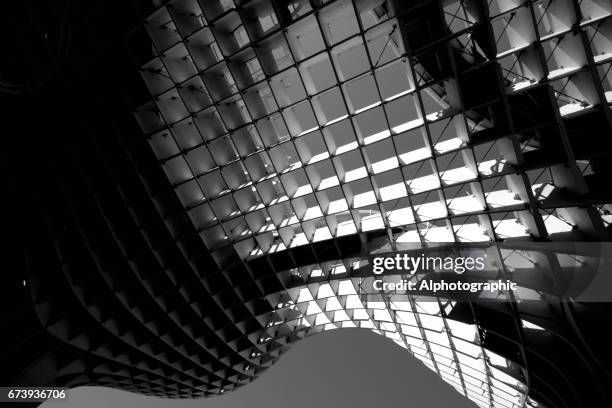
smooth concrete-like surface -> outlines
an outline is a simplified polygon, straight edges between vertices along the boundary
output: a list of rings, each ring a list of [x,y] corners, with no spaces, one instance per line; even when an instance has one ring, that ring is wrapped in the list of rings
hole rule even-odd
[[[102,387],[82,387],[71,390],[69,402],[45,402],[40,408],[196,408],[235,408],[239,407],[258,408],[324,408],[331,407],[364,408],[393,407],[436,408],[475,408],[474,404],[462,396],[406,351],[387,339],[366,330],[356,329],[345,329],[332,331],[312,336],[297,343],[274,365],[253,382],[220,397],[192,400],[173,400],[150,397]]]

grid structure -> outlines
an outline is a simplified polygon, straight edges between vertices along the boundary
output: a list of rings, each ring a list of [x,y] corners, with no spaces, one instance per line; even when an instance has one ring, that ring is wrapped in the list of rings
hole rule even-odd
[[[597,263],[597,255],[582,255],[561,249],[541,250],[490,247],[486,251],[489,260],[498,266],[484,272],[478,279],[491,280],[510,278],[519,284],[518,290],[476,295],[502,303],[472,304],[441,296],[423,295],[409,295],[404,291],[378,291],[372,283],[382,276],[373,276],[368,258],[355,257],[321,263],[315,263],[291,269],[288,274],[281,274],[280,280],[285,288],[272,299],[273,310],[266,317],[266,324],[250,357],[261,366],[278,348],[287,349],[293,339],[339,328],[365,328],[390,339],[420,360],[460,393],[482,407],[505,407],[509,408],[547,406],[533,399],[534,390],[530,390],[529,382],[536,383],[540,373],[529,372],[527,361],[532,359],[528,337],[548,335],[552,332],[545,327],[549,318],[541,309],[556,291],[551,281],[547,285],[540,279],[550,271],[562,271],[567,276],[588,274],[588,265]],[[383,277],[385,282],[418,281],[425,275],[421,273],[414,275],[397,272]],[[496,347],[493,338],[500,335],[513,346]],[[380,241],[369,243],[372,251],[386,250]],[[491,309],[499,313],[491,321]]]
[[[215,1],[177,0],[154,6],[138,3],[144,23],[129,34],[126,41],[150,94],[128,94],[134,113],[165,173],[203,243],[228,282],[236,282],[236,272],[251,274],[274,312],[255,316],[264,327],[256,338],[240,378],[249,379],[274,361],[292,342],[308,334],[339,327],[364,327],[386,336],[410,351],[460,392],[481,406],[520,407],[537,406],[525,374],[526,357],[521,330],[508,334],[517,350],[510,359],[487,348],[487,328],[472,307],[468,319],[457,318],[456,302],[446,299],[423,300],[362,292],[362,278],[349,278],[357,269],[354,256],[376,239],[383,243],[366,247],[393,251],[447,242],[606,240],[609,236],[611,200],[605,178],[610,172],[610,104],[612,100],[612,6],[606,0],[393,2],[376,0],[299,1]],[[508,322],[537,333],[546,329],[519,317],[513,308]],[[207,277],[206,284],[213,295],[217,278]]]
[[[6,26],[16,34],[16,65],[27,75],[49,65],[55,73],[14,94],[0,93],[18,138],[7,138],[7,195],[21,200],[2,200],[9,227],[4,273],[0,273],[0,319],[5,327],[0,355],[2,384],[61,386],[102,385],[170,398],[217,396],[254,380],[302,337],[337,327],[363,327],[394,340],[481,406],[599,407],[612,405],[612,351],[600,328],[612,325],[608,306],[558,298],[559,288],[577,287],[568,277],[592,278],[600,253],[570,242],[531,243],[536,240],[604,240],[609,237],[612,161],[610,142],[610,3],[603,1],[318,1],[135,1],[132,9],[126,2],[30,7]],[[497,268],[469,278],[475,281],[512,278],[522,290],[496,295],[509,301],[499,302],[372,291],[373,272],[366,261],[374,253],[455,251],[467,248],[494,249]],[[98,84],[96,98],[90,98],[92,83]],[[122,89],[130,106],[117,99]],[[31,120],[32,107],[39,107],[37,119]],[[409,276],[383,276],[391,282]],[[481,241],[506,240],[494,246]]]
[[[209,249],[230,245],[247,258],[354,233],[387,228],[396,242],[462,242],[513,239],[601,239],[610,221],[608,200],[578,200],[588,190],[587,178],[594,175],[591,153],[579,155],[579,140],[571,139],[571,127],[583,120],[597,121],[595,140],[609,131],[610,73],[610,3],[583,1],[577,11],[571,2],[490,2],[489,10],[478,10],[475,2],[445,2],[442,12],[447,30],[444,47],[453,48],[455,68],[431,65],[434,57],[444,62],[436,48],[428,49],[417,34],[412,47],[420,50],[408,54],[401,32],[414,11],[379,1],[340,1],[320,4],[315,13],[309,1],[291,2],[282,7],[273,2],[213,3],[203,8],[195,1],[173,1],[153,12],[130,37],[138,65],[154,100],[135,106],[136,115],[166,173]],[[484,11],[488,11],[494,45],[479,40]],[[534,111],[511,112],[510,126],[503,119],[505,107]],[[488,81],[493,91],[478,90],[479,80]]]
[[[293,331],[308,328],[314,333],[340,328],[365,328],[390,339],[421,361],[460,393],[482,407],[532,407],[541,406],[528,396],[528,390],[518,364],[482,346],[480,328],[474,323],[468,324],[446,317],[457,303],[449,300],[417,300],[405,295],[367,294],[361,289],[365,286],[362,279],[344,279],[323,283],[312,288],[304,287],[289,292],[288,301],[280,304],[260,339],[264,343],[282,335],[288,329]],[[530,330],[545,330],[538,326],[523,320],[524,325]]]

